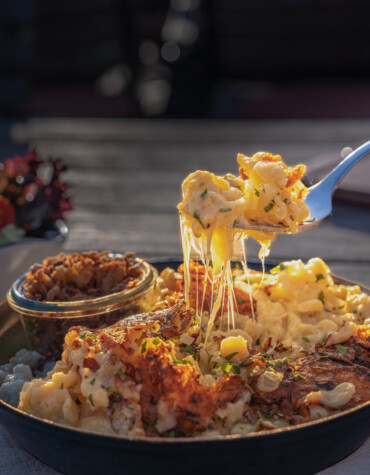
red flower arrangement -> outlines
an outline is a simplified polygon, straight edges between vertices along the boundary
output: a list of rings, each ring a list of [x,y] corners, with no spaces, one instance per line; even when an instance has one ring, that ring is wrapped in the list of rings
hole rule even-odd
[[[18,237],[25,236],[42,237],[58,228],[56,224],[58,220],[63,220],[65,212],[71,209],[70,198],[67,193],[67,185],[61,181],[60,176],[67,169],[62,160],[52,158],[40,159],[36,151],[32,150],[23,157],[17,156],[13,158],[4,160],[0,165],[0,234],[3,234],[6,228],[16,228]]]

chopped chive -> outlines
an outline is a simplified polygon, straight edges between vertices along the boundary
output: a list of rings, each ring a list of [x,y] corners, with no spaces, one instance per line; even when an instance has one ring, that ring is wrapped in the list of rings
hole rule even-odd
[[[234,352],[226,356],[225,357],[226,360],[231,360],[234,356],[238,354],[238,352]]]
[[[95,383],[96,379],[95,377],[90,381],[90,385],[92,385],[92,387]]]
[[[217,211],[224,213],[225,212],[231,211],[233,209],[231,208],[221,208]]]
[[[160,343],[160,341],[159,337],[157,337],[153,339],[152,343],[156,346]]]
[[[193,216],[199,223],[202,227],[204,230],[205,228],[205,227],[201,220],[198,212],[194,212]]]
[[[62,390],[64,387],[64,383],[61,383],[60,389]]]
[[[304,336],[303,338],[302,336],[302,340],[306,342],[310,342],[310,339]]]
[[[232,368],[233,366],[232,364],[228,363],[223,363],[220,367],[221,370],[226,374],[228,374]]]
[[[141,350],[141,354],[145,353],[147,344],[147,340],[146,339],[142,345]]]
[[[282,264],[282,263],[270,270],[270,274],[277,274],[279,272],[284,271],[282,270],[286,269],[286,265],[284,265],[285,264]]]
[[[294,371],[294,379],[296,379],[300,378],[304,380],[307,378],[300,373],[296,371]]]
[[[208,193],[208,190],[206,189],[201,193],[200,197],[203,201],[205,199]]]
[[[237,263],[236,262],[235,267],[237,270],[241,270],[241,267],[239,263]]]
[[[179,365],[180,364],[184,364],[183,361],[177,360],[173,360],[172,364]]]
[[[338,352],[344,355],[346,355],[348,351],[349,348],[341,345],[342,344],[336,344],[338,345],[334,345]]]
[[[95,406],[94,403],[93,399],[93,395],[90,393],[88,397],[88,399],[93,407]]]
[[[194,351],[192,347],[188,345],[187,345],[179,350],[181,351],[179,352],[185,353],[183,352],[188,352],[192,354]]]
[[[318,295],[318,298],[322,303],[324,306],[324,294],[322,290]]]
[[[171,430],[168,435],[169,438],[174,438],[176,437],[175,432],[174,430]]]
[[[255,194],[258,198],[260,195],[260,194],[258,190],[256,188],[255,190]]]
[[[123,381],[125,381],[126,377],[124,373],[120,370],[119,369],[116,373],[117,376]]]
[[[261,412],[257,411],[257,413],[260,419],[264,421],[269,421],[269,418],[265,417]]]
[[[236,297],[238,304],[244,304],[245,302],[245,301],[240,295],[236,295]]]
[[[323,274],[317,274],[316,277],[316,282],[320,280],[326,279],[325,278]]]
[[[240,367],[236,365],[232,365],[232,369],[234,373],[239,375],[240,373]]]
[[[274,202],[269,203],[265,208],[264,206],[264,210],[266,213],[270,211],[274,206]]]

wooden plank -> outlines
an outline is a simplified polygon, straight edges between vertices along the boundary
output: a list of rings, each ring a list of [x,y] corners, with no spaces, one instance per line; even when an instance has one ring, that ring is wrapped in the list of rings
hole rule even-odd
[[[191,142],[195,144],[210,142],[220,143],[224,142],[231,143],[250,140],[262,142],[295,143],[302,141],[324,143],[330,142],[334,143],[338,141],[351,143],[362,140],[368,136],[370,128],[370,120],[300,120],[238,121],[234,120],[226,121],[167,120],[95,119],[61,119],[32,119],[28,122],[15,125],[13,129],[13,138],[18,141],[24,141],[34,143],[45,139],[75,141],[87,141],[108,143],[112,140],[122,142],[137,142],[155,144],[162,142],[180,143],[184,141]]]

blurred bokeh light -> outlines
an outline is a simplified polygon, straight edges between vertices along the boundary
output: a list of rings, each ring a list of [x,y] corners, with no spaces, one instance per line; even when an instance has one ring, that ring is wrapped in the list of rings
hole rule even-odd
[[[370,118],[370,31],[368,24],[370,5],[366,0],[302,0],[295,2],[284,0],[269,1],[265,0],[65,0],[61,3],[44,0],[2,0],[0,12],[0,117],[50,116],[248,118]]]

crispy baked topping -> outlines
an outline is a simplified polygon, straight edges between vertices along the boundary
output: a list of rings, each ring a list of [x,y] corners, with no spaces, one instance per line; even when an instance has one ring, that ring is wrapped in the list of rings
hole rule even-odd
[[[135,257],[135,253],[128,252],[123,255],[112,254],[108,251],[102,252],[93,252],[74,253],[67,255],[62,253],[58,256],[45,259],[42,264],[36,264],[32,266],[27,274],[24,286],[25,296],[31,300],[54,302],[64,302],[91,299],[100,297],[134,287],[139,283],[142,277],[141,260]]]

